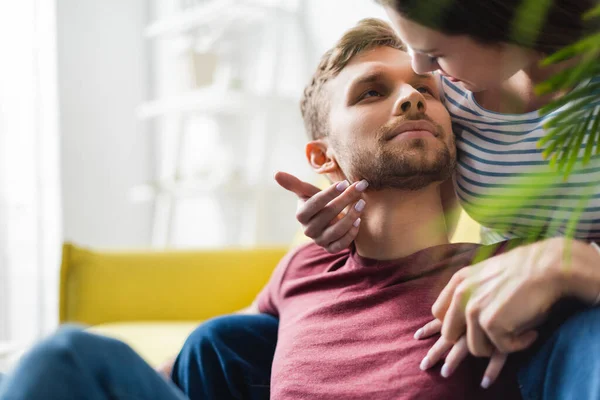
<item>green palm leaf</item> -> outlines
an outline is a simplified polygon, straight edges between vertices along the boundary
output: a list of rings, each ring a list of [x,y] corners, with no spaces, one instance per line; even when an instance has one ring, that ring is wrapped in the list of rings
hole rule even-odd
[[[576,167],[581,145],[585,143],[585,149],[581,166],[587,165],[591,161],[594,145],[596,149],[596,154],[600,153],[600,145],[598,140],[600,136],[600,109],[589,105],[591,99],[600,97],[600,83],[591,83],[577,86],[578,83],[585,82],[600,75],[600,33],[594,33],[548,57],[543,61],[542,65],[549,65],[575,57],[580,57],[578,64],[557,74],[537,87],[536,91],[539,95],[563,91],[570,91],[569,93],[552,102],[540,110],[541,115],[554,114],[545,127],[549,131],[538,143],[538,147],[545,147],[543,156],[550,159],[551,165],[563,173],[563,180],[567,179]],[[589,20],[600,17],[600,5],[586,13],[584,19]]]

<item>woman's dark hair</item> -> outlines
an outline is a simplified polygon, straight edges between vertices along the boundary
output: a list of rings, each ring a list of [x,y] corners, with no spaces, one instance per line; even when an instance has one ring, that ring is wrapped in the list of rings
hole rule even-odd
[[[377,0],[378,3],[391,7],[408,19],[450,35],[468,35],[483,43],[493,43],[506,42],[537,50],[544,53],[549,54],[576,41],[592,30],[598,29],[598,25],[592,26],[586,25],[582,18],[584,13],[598,4],[598,0]]]

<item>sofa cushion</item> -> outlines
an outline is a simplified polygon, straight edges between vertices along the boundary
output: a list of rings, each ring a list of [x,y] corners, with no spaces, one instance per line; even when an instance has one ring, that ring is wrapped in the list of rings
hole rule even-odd
[[[181,322],[140,322],[118,323],[108,323],[95,326],[89,329],[92,332],[117,339],[126,343],[131,347],[152,366],[156,367],[177,354],[187,338],[190,334],[201,322],[195,322],[183,321]]]
[[[260,290],[264,287],[276,265],[287,252],[287,248],[224,249],[189,251],[113,251],[89,250],[67,243],[63,250],[63,261],[61,270],[60,323],[78,323],[88,325],[136,321],[197,321],[237,311],[250,305]]]

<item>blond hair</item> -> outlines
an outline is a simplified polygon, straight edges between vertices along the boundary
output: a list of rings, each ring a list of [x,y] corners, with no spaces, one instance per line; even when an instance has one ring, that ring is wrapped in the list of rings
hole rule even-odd
[[[313,140],[327,136],[328,126],[327,122],[329,107],[328,100],[324,90],[325,84],[331,79],[338,75],[354,57],[373,48],[385,46],[404,51],[404,46],[389,24],[382,20],[373,18],[362,19],[355,27],[345,33],[335,46],[324,54],[309,84],[305,89],[301,102],[301,111],[307,133]]]

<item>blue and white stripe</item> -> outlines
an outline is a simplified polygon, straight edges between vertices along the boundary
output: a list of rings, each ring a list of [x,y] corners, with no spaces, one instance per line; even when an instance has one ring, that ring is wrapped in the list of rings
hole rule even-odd
[[[588,165],[578,167],[566,181],[556,176],[542,156],[543,148],[538,148],[537,143],[545,134],[543,126],[554,114],[572,106],[568,104],[551,114],[542,117],[538,111],[521,114],[502,114],[486,110],[479,105],[472,94],[441,76],[439,83],[445,104],[451,116],[458,150],[458,161],[455,183],[457,194],[464,209],[483,226],[482,241],[489,243],[515,237],[523,237],[542,230],[546,236],[563,236],[570,229],[577,238],[585,240],[600,240],[600,156],[594,156]],[[600,112],[600,91],[591,96],[587,107],[593,108],[596,113]],[[587,140],[583,141],[579,154],[582,159]],[[575,226],[568,226],[573,217],[580,219]],[[580,85],[600,82],[600,76]],[[535,191],[544,182],[553,182]],[[515,202],[522,203],[515,209]],[[488,199],[494,195],[493,203]]]

